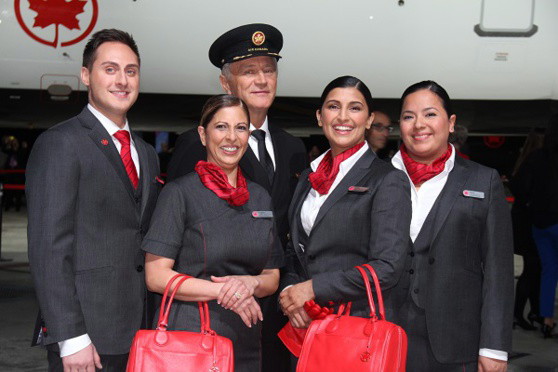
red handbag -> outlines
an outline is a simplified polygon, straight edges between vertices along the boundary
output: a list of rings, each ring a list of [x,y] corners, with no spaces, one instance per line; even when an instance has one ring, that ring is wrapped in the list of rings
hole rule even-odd
[[[161,304],[157,330],[139,330],[135,335],[130,352],[126,372],[181,371],[205,371],[234,372],[234,359],[232,342],[227,338],[217,335],[210,327],[210,319],[208,306],[206,302],[198,302],[201,321],[201,333],[182,331],[167,331],[168,319],[172,302],[177,291],[184,281],[191,277],[183,274],[177,274],[169,282],[166,287]],[[178,278],[180,278],[178,282],[167,301],[167,296],[172,284]]]
[[[363,266],[371,273],[374,282],[379,306],[379,318],[376,313],[369,280],[364,269],[360,266],[356,267],[362,275],[366,289],[370,308],[370,318],[350,316],[350,306],[341,305],[337,314],[327,315],[324,319],[312,321],[304,340],[296,372],[332,372],[345,371],[358,372],[362,371],[371,372],[405,372],[407,345],[407,337],[402,328],[385,320],[384,304],[378,279],[374,270],[369,264]]]

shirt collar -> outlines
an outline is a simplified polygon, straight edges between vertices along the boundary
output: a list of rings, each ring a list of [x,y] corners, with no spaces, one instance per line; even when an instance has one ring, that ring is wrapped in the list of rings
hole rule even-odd
[[[352,166],[354,162],[348,162],[350,161],[348,160],[354,159],[355,161],[361,157],[369,148],[367,141],[365,141],[364,145],[354,154],[350,157],[344,160],[340,165],[340,169],[342,172],[345,170],[345,166],[349,164]],[[312,161],[310,165],[313,171],[315,172],[323,158],[332,149],[329,149],[313,161]]]
[[[455,162],[456,151],[453,145],[451,143],[450,145],[452,149],[452,152],[445,164],[444,171],[443,169],[442,174],[448,174],[453,169]],[[404,165],[402,157],[400,151],[399,151],[393,156],[392,161],[392,165],[396,168],[400,170],[402,170],[408,175],[407,171]]]
[[[257,130],[255,129],[259,129],[263,130],[266,134],[267,135],[269,135],[269,128],[268,121],[268,117],[266,116],[264,121],[260,128],[256,128],[251,122],[250,125],[250,131]]]
[[[91,112],[100,122],[107,131],[108,132],[110,136],[112,136],[119,130],[125,130],[129,132],[130,132],[128,121],[126,118],[126,120],[124,128],[119,128],[116,124],[101,113],[101,112],[96,109],[90,104],[88,104],[87,107]]]

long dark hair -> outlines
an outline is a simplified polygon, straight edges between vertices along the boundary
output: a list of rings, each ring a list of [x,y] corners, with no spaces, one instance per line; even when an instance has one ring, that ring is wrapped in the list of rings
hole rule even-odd
[[[400,112],[401,112],[405,98],[409,95],[416,92],[420,90],[428,90],[437,95],[441,99],[443,107],[449,117],[454,114],[452,109],[451,100],[446,90],[442,86],[435,82],[431,80],[426,80],[414,84],[410,86],[406,89],[401,97],[400,102]]]
[[[211,96],[206,102],[203,107],[200,122],[200,126],[207,128],[208,123],[210,122],[218,111],[223,108],[232,107],[238,106],[242,108],[246,115],[249,125],[250,119],[249,110],[244,102],[239,98],[235,96],[226,94],[220,94],[222,95]]]
[[[555,174],[558,178],[558,114],[555,114],[550,118],[548,126],[545,132],[543,143],[543,148],[547,155],[552,166]]]
[[[338,88],[356,88],[363,96],[368,107],[368,111],[369,115],[373,112],[372,103],[372,96],[367,86],[359,79],[355,77],[351,76],[342,76],[337,78],[332,81],[325,87],[323,92],[320,98],[320,104],[319,109],[320,111],[328,95],[333,89]]]

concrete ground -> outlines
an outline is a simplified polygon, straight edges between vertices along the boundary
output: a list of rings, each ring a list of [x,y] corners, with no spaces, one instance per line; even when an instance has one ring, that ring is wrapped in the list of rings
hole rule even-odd
[[[12,259],[8,262],[0,262],[0,372],[24,371],[47,371],[46,355],[45,351],[36,347],[31,349],[30,344],[38,308],[29,271],[27,256],[26,225],[27,227],[26,211],[8,212],[3,214],[1,255],[1,259]],[[558,372],[558,338],[544,339],[539,331],[526,331],[516,328],[513,332],[513,352],[510,356],[510,362],[508,370],[512,372]],[[516,276],[520,274],[522,269],[522,258],[515,255],[515,266]]]

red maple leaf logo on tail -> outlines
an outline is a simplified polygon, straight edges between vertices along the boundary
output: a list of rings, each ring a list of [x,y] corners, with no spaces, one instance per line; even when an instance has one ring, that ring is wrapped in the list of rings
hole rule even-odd
[[[84,12],[84,7],[88,0],[75,0],[71,1],[61,0],[29,0],[29,9],[37,12],[37,14],[33,27],[38,27],[45,28],[51,25],[55,24],[55,36],[54,45],[58,45],[59,26],[62,25],[70,30],[75,29],[80,29],[77,15]]]

